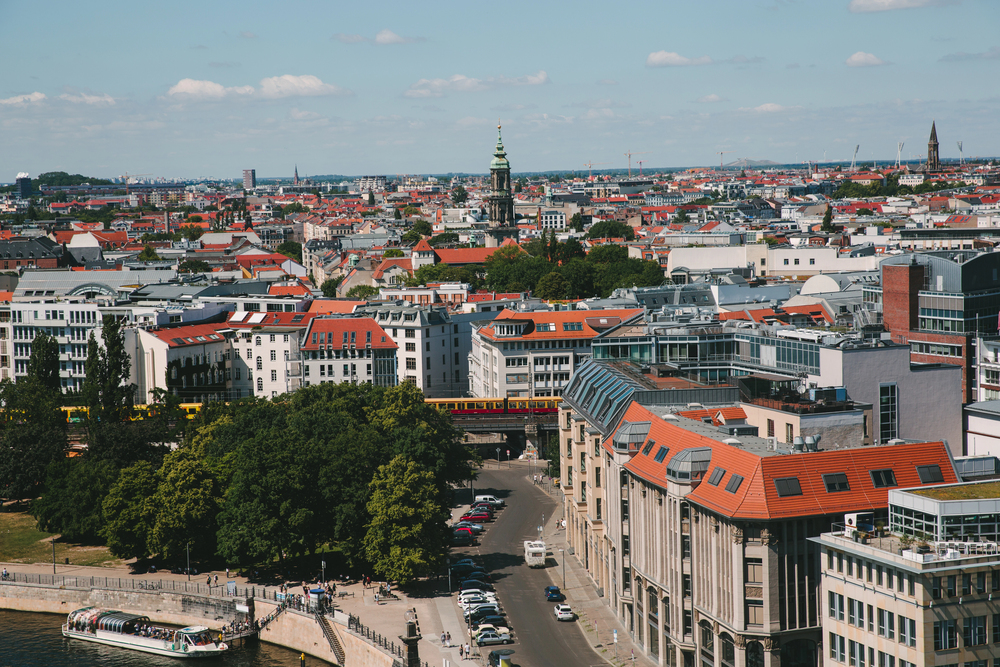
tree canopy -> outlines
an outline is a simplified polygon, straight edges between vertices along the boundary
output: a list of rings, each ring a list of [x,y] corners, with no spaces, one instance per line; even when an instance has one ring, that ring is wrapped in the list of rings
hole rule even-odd
[[[336,298],[337,294],[337,288],[343,279],[343,275],[338,277],[325,280],[320,286],[320,288],[324,296],[328,298]]]
[[[623,238],[627,241],[632,241],[636,237],[633,228],[623,223],[611,220],[605,220],[596,223],[590,227],[587,234],[587,238],[591,239],[614,238]]]
[[[275,248],[275,251],[280,254],[284,255],[300,263],[302,262],[302,244],[292,241],[284,241]]]
[[[370,297],[378,295],[379,289],[370,285],[360,284],[353,287],[347,292],[346,297],[352,299],[366,299]]]
[[[468,194],[465,188],[458,184],[451,192],[451,198],[453,203],[457,206],[464,204],[468,199]]]
[[[159,261],[160,257],[152,246],[147,244],[142,251],[138,254],[137,259],[140,261],[148,262],[149,261]]]

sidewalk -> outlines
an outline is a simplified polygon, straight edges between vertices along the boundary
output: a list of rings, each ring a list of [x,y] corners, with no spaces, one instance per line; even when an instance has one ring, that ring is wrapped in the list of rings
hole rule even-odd
[[[608,604],[608,598],[598,596],[595,584],[576,556],[569,554],[565,531],[560,524],[563,515],[562,494],[551,486],[539,484],[538,487],[560,503],[558,512],[545,523],[543,538],[555,557],[559,567],[548,570],[553,584],[559,586],[567,598],[567,602],[578,615],[578,623],[587,640],[597,653],[610,664],[624,666],[639,665],[647,667],[658,665],[638,648],[622,623]],[[613,640],[614,634],[613,630],[617,630],[617,648]],[[565,565],[565,586],[562,585],[564,561]],[[568,550],[560,554],[560,549]],[[618,658],[615,662],[616,650]],[[634,651],[634,663],[632,657]]]

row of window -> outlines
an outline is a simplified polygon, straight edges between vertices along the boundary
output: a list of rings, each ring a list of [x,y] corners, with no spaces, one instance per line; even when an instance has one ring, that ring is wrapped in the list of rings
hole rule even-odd
[[[958,643],[959,630],[961,630],[962,638],[964,647],[982,646],[990,643],[987,634],[987,615],[969,617],[959,620],[952,619],[937,621],[933,625],[934,651],[941,651],[950,650],[959,648]],[[1000,643],[1000,614],[992,614],[992,640],[994,644]]]
[[[844,595],[828,591],[829,618],[840,621],[845,621],[845,605],[848,624],[872,632],[876,632],[880,636],[891,640],[896,638],[897,620],[898,622],[898,642],[911,647],[916,647],[916,621],[901,615],[897,616],[893,612],[867,605],[867,616],[866,605],[860,601],[850,598],[846,598],[846,606]]]
[[[855,577],[860,581],[866,581],[877,586],[883,586],[891,590],[895,589],[899,594],[915,595],[915,575],[896,570],[880,563],[874,563],[842,553],[834,550],[827,550],[827,569]]]
[[[982,571],[975,573],[969,573],[961,575],[961,588],[957,587],[959,583],[958,575],[938,576],[932,578],[931,592],[933,599],[941,599],[945,597],[966,596],[974,594],[985,594],[987,590],[986,571]],[[992,570],[990,574],[990,593],[1000,591],[1000,570]]]
[[[867,647],[863,644],[831,632],[829,636],[829,655],[832,660],[842,663],[846,663],[851,667],[896,667],[896,656],[880,651],[876,651],[874,647]],[[898,667],[915,667],[914,664],[900,658]]]
[[[542,349],[562,349],[585,348],[591,347],[591,340],[572,339],[572,340],[535,341],[515,342],[503,342],[502,349],[506,351],[512,351]]]

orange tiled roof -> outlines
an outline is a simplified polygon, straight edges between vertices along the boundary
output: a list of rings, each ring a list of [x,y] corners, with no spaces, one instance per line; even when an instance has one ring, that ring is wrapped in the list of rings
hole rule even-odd
[[[333,349],[339,349],[344,343],[344,333],[348,334],[349,343],[360,349],[365,349],[369,344],[366,337],[366,332],[371,332],[370,348],[375,349],[397,349],[397,345],[379,325],[371,318],[341,318],[333,319],[319,318],[312,320],[309,327],[306,331],[305,340],[301,348],[303,350],[310,350],[327,349],[323,346],[332,345]],[[354,340],[350,341],[350,333],[355,334]]]
[[[641,309],[602,310],[590,311],[583,310],[565,311],[518,312],[505,309],[495,317],[494,323],[514,320],[527,321],[532,323],[519,338],[526,340],[565,339],[590,339],[598,335],[599,331],[614,326],[645,311]],[[493,324],[480,329],[480,334],[492,340],[506,338],[496,336]],[[564,323],[581,323],[581,330],[565,330]],[[539,324],[555,324],[554,331],[539,331]]]
[[[353,313],[358,306],[367,305],[367,301],[340,300],[334,299],[317,299],[312,301],[309,307],[308,312],[312,314],[339,313]]]

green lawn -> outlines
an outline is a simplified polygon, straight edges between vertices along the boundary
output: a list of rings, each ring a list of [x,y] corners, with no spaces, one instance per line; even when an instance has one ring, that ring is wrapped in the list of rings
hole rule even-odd
[[[0,511],[0,561],[28,563],[52,561],[52,551],[51,534],[38,530],[34,518],[25,512]],[[111,556],[107,548],[102,546],[87,546],[63,542],[56,538],[55,545],[56,562],[62,564],[68,557],[70,564],[78,565],[112,567],[123,565],[123,562]]]

